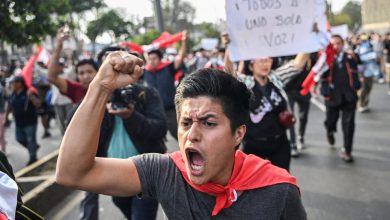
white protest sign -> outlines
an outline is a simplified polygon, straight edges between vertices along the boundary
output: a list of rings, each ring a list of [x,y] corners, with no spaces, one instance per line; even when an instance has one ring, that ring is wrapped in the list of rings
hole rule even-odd
[[[345,39],[348,37],[348,26],[345,24],[342,25],[334,26],[331,27],[331,33],[332,35],[336,35],[336,34],[341,36],[344,40]]]
[[[230,54],[233,61],[246,60],[269,56],[271,57],[278,56],[293,55],[302,52],[313,52],[320,48],[316,34],[312,32],[313,23],[317,23],[320,29],[324,29],[326,21],[325,10],[325,0],[226,0],[226,10],[227,28],[231,41],[229,45]]]

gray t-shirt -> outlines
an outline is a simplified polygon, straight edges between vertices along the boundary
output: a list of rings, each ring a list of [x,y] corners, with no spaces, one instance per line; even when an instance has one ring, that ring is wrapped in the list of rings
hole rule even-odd
[[[167,218],[171,220],[191,220],[196,219],[200,220],[211,219],[232,219],[249,220],[253,219],[260,220],[275,220],[279,219],[300,220],[306,219],[306,214],[303,206],[301,202],[299,191],[296,187],[290,184],[278,184],[266,187],[245,191],[239,196],[237,201],[232,204],[229,208],[224,209],[216,216],[212,218],[211,213],[215,204],[215,197],[202,192],[197,191],[187,184],[181,173],[168,155],[154,154],[144,154],[134,157],[133,159],[139,175],[142,187],[142,195],[152,197],[158,200],[161,204]]]

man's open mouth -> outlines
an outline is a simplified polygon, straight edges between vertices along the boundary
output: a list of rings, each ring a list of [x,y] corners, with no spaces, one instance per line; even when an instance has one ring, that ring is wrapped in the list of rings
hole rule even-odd
[[[199,176],[203,174],[205,165],[205,160],[201,153],[197,150],[193,148],[187,148],[186,150],[187,160],[189,164],[188,164],[192,175],[197,176]]]

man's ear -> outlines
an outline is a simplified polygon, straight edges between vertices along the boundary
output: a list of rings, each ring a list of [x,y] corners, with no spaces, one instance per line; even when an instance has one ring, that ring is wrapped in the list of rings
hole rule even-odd
[[[236,130],[234,135],[235,137],[235,146],[238,146],[242,141],[245,135],[246,131],[246,125],[243,125],[239,126]]]

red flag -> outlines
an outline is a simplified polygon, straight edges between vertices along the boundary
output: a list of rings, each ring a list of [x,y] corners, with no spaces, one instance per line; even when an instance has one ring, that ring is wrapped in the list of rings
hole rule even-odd
[[[159,43],[167,40],[171,38],[173,36],[168,32],[163,32],[158,38],[152,41],[152,43]]]
[[[177,42],[181,40],[183,36],[183,32],[178,33],[174,35],[172,35],[167,32],[163,32],[160,36],[151,43],[153,44],[145,45],[141,45],[143,46],[130,42],[123,42],[122,41],[121,46],[127,47],[129,50],[139,52],[137,53],[143,54],[144,52],[148,52],[152,50],[163,49],[164,49]]]
[[[123,42],[122,41],[121,46],[127,47],[130,51],[134,51],[140,54],[143,54],[144,52],[143,48],[141,48],[143,47],[139,45],[131,42]]]
[[[159,43],[159,48],[166,48],[172,44],[177,42],[181,40],[183,36],[183,32],[180,32],[174,35],[169,38],[165,39],[164,40],[155,42],[155,41],[152,43]]]
[[[38,49],[36,53],[31,57],[30,58],[24,67],[21,74],[29,91],[30,91],[35,94],[38,94],[37,89],[33,87],[32,83],[33,71],[35,63],[40,55],[43,49],[42,47],[38,47]]]

